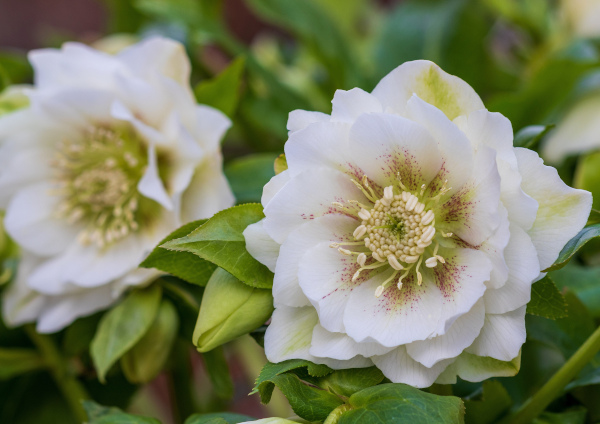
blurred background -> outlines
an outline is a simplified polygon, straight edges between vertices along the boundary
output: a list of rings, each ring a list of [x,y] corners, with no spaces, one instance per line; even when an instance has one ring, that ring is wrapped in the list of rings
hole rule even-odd
[[[225,170],[239,203],[259,201],[263,185],[274,175],[272,162],[282,151],[287,137],[286,122],[288,113],[296,108],[331,112],[330,102],[336,89],[361,88],[370,92],[383,76],[407,60],[431,59],[449,73],[464,79],[480,94],[489,110],[501,112],[511,120],[516,134],[529,134],[526,147],[537,149],[542,138],[584,99],[598,95],[600,84],[599,60],[600,10],[597,0],[411,0],[401,1],[341,0],[0,0],[0,91],[12,85],[33,83],[33,72],[26,59],[29,49],[56,47],[67,41],[79,41],[112,54],[144,37],[159,34],[179,40],[185,45],[192,64],[191,82],[199,102],[215,87],[231,86],[221,107],[235,121],[224,142]],[[258,417],[291,415],[287,402],[278,394],[266,409],[256,396],[247,396],[265,360],[260,346],[248,335],[224,347],[234,385],[209,377],[202,357],[194,351],[191,340],[178,339],[180,356],[173,355],[166,371],[144,388],[128,382],[117,369],[104,386],[95,379],[87,350],[102,312],[78,322],[55,336],[97,402],[160,418],[165,423],[176,423],[191,410],[213,411],[226,409]],[[48,374],[35,372],[25,378],[0,380],[0,423],[52,423],[65,408]],[[565,182],[596,191],[597,172],[586,173],[586,169],[600,169],[600,157],[596,156],[584,163],[572,156],[556,163]],[[512,384],[512,398],[523,400],[563,363],[548,352],[549,361],[530,365],[530,374],[521,373]],[[0,327],[0,346],[28,346],[28,338],[20,331]],[[600,296],[580,295],[594,319],[600,317]],[[597,120],[594,112],[578,125],[600,134],[591,124]],[[193,384],[193,400],[177,392],[182,384]],[[13,97],[0,96],[0,114],[15,101]],[[592,247],[586,261],[593,265],[600,257]],[[567,272],[556,283],[562,288],[573,275]],[[32,392],[39,393],[35,408],[28,407]],[[524,351],[523,361],[539,357]],[[581,177],[574,182],[577,166]]]

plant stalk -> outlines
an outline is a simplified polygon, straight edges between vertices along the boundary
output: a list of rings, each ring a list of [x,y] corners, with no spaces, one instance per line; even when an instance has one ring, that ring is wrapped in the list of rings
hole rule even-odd
[[[510,415],[500,422],[503,424],[528,424],[543,412],[549,404],[563,392],[564,388],[593,358],[600,350],[600,326],[594,332],[580,347],[575,353],[550,379],[543,387],[519,408],[515,413]]]
[[[82,404],[82,400],[89,399],[89,395],[84,387],[69,368],[68,364],[50,336],[38,333],[35,329],[33,325],[26,325],[25,329],[28,335],[46,362],[49,371],[68,404],[75,418],[80,422],[85,422],[88,418]]]

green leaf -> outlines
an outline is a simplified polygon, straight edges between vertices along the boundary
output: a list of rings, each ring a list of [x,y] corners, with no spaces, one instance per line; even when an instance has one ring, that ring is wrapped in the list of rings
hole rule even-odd
[[[187,235],[205,223],[208,220],[198,220],[184,225],[173,232],[160,242],[158,245],[140,265],[140,267],[147,268],[154,268],[169,273],[190,283],[205,286],[208,280],[216,268],[214,264],[199,257],[195,254],[183,251],[174,251],[159,247],[169,241],[183,237]]]
[[[186,420],[184,424],[236,424],[247,421],[254,421],[255,418],[245,415],[235,413],[227,412],[221,412],[217,413],[195,414],[191,416]]]
[[[222,399],[232,399],[234,388],[224,350],[222,346],[220,346],[202,354],[205,363],[205,367],[214,390],[215,394]]]
[[[160,424],[160,421],[152,418],[134,415],[125,413],[117,408],[111,407],[104,407],[92,401],[86,400],[82,402],[88,416],[89,420],[86,424]]]
[[[228,67],[218,75],[211,79],[200,82],[194,90],[197,101],[201,104],[211,106],[218,109],[231,118],[235,114],[240,97],[243,78],[243,73],[245,66],[245,57],[238,57],[230,63]]]
[[[143,336],[121,359],[121,366],[123,371],[129,382],[134,383],[147,383],[154,379],[164,367],[172,348],[176,337],[179,324],[179,318],[176,310],[172,303],[167,300],[163,300],[160,305],[153,323],[146,333]]]
[[[548,272],[560,269],[568,263],[576,252],[582,248],[585,244],[591,240],[600,236],[600,224],[595,224],[584,228],[574,237],[566,243],[553,265],[541,272]]]
[[[357,392],[364,389],[378,384],[382,382],[384,378],[383,374],[378,368],[374,367],[352,369],[338,370],[326,376],[319,380],[318,385],[323,388],[331,391],[337,394],[348,397]]]
[[[483,383],[483,389],[481,399],[473,400],[465,400],[466,415],[465,420],[466,424],[490,424],[494,422],[506,411],[511,407],[512,401],[508,393],[499,381],[488,380]]]
[[[553,280],[547,275],[542,279],[532,285],[531,294],[531,300],[527,305],[527,313],[551,319],[557,319],[567,316],[566,303],[564,298],[556,286]]]
[[[309,361],[298,359],[293,359],[275,363],[267,363],[261,371],[250,394],[259,393],[261,398],[261,402],[265,404],[270,401],[274,386],[271,382],[272,379],[278,375],[286,373],[293,370],[301,369],[305,369],[309,376],[314,377],[323,377],[333,372],[334,371],[325,365],[315,364]]]
[[[552,278],[560,289],[567,289],[574,292],[589,311],[594,318],[600,318],[600,284],[597,283],[600,281],[600,268],[596,267],[583,267],[571,261],[568,265],[559,270],[552,272]]]
[[[586,423],[586,416],[587,414],[585,408],[575,408],[568,411],[558,413],[546,412],[542,414],[537,418],[533,420],[532,424],[582,424]]]
[[[100,312],[89,316],[78,319],[66,329],[62,343],[65,354],[69,356],[77,356],[87,351],[89,347],[97,328],[103,312]]]
[[[301,380],[297,375],[289,373],[284,373],[273,377],[268,381],[279,388],[289,402],[292,409],[297,415],[309,421],[323,421],[336,408],[345,402],[338,396],[329,392],[307,384]]]
[[[167,242],[162,247],[175,251],[191,252],[223,268],[244,283],[253,287],[262,288],[272,288],[273,273],[265,266],[256,260],[247,252],[243,232],[247,226],[262,219],[264,215],[260,204],[244,204],[221,211],[212,217],[204,224],[187,236]]]
[[[403,384],[384,384],[365,389],[352,395],[347,402],[353,409],[343,413],[337,424],[392,424],[396,423],[403,424],[407,423],[414,424],[451,424],[463,423],[465,410],[462,399],[452,396],[440,396],[427,393]]]
[[[590,152],[580,157],[575,172],[573,183],[574,187],[592,192],[593,201],[592,208],[596,209],[600,208],[600,152]],[[597,217],[598,211],[591,211],[596,212],[595,214],[591,213]]]
[[[534,149],[539,143],[555,126],[554,124],[543,126],[545,125],[533,125],[525,127],[518,131],[514,138],[513,143],[514,147],[521,147],[530,149]]]
[[[600,384],[600,367],[598,367],[587,373],[568,384],[565,388],[565,391],[569,391],[579,387],[581,387]]]
[[[90,347],[91,356],[97,371],[99,380],[104,382],[106,374],[112,365],[141,339],[148,330],[154,321],[160,302],[162,291],[160,285],[154,284],[147,288],[133,291],[120,303],[102,317],[96,333]]]
[[[238,203],[255,202],[260,202],[262,194],[263,188],[275,174],[274,163],[277,157],[277,154],[265,153],[245,156],[245,157],[233,160],[225,166],[224,171],[230,184]]]
[[[46,365],[44,359],[35,349],[15,348],[4,348],[0,348],[0,380],[6,380],[19,375],[25,373],[42,368]]]

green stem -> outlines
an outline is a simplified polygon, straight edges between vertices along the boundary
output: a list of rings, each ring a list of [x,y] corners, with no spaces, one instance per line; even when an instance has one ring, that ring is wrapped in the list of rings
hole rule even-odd
[[[28,335],[46,361],[49,370],[56,384],[62,393],[70,408],[73,414],[79,422],[84,422],[88,419],[81,402],[85,399],[89,399],[89,396],[83,386],[70,369],[51,337],[37,332],[33,325],[27,325],[25,328]]]
[[[352,405],[346,404],[342,404],[336,408],[330,413],[326,419],[323,424],[337,424],[339,420],[344,413],[353,409]]]
[[[513,414],[504,419],[501,423],[520,424],[528,424],[546,409],[549,404],[563,392],[564,388],[593,358],[600,350],[600,326],[595,331],[574,354],[552,377],[537,393],[526,402]]]

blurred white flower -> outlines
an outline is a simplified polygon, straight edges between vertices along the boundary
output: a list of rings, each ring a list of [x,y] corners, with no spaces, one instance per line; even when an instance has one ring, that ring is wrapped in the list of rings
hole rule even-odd
[[[273,363],[296,357],[338,368],[377,366],[390,380],[420,387],[456,381],[456,376],[475,382],[492,376],[514,375],[520,367],[520,349],[525,340],[525,312],[532,282],[556,259],[563,245],[583,227],[591,208],[591,194],[565,186],[554,169],[546,166],[534,151],[512,147],[513,134],[510,122],[499,113],[489,113],[471,86],[424,60],[403,64],[386,76],[370,94],[359,89],[335,92],[332,115],[303,111],[291,112],[288,124],[290,135],[285,148],[288,170],[277,175],[265,186],[262,199],[266,218],[245,231],[248,251],[275,272],[273,292],[276,309],[265,337],[266,355]]]
[[[189,85],[190,65],[182,45],[168,39],[154,38],[136,44],[112,56],[78,43],[66,43],[61,50],[49,49],[32,51],[29,57],[35,71],[35,86],[29,93],[31,105],[0,120],[0,207],[6,208],[5,228],[22,248],[22,259],[15,282],[5,294],[3,308],[4,318],[11,326],[36,320],[40,332],[55,332],[82,316],[111,305],[128,286],[146,284],[154,275],[154,271],[137,269],[138,264],[161,239],[184,222],[207,217],[234,203],[233,195],[223,174],[219,141],[230,125],[230,120],[217,110],[196,103]]]
[[[596,37],[600,36],[600,0],[561,0],[561,8],[566,22],[572,32],[576,35],[582,37]]]

